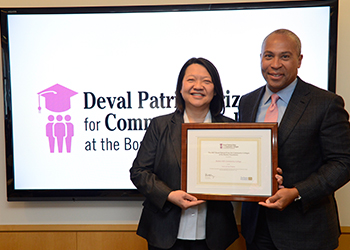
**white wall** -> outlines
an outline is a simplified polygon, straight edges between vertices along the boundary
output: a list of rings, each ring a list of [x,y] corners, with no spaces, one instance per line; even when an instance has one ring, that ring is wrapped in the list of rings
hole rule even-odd
[[[141,201],[109,201],[67,202],[7,202],[6,193],[6,179],[5,156],[4,131],[4,123],[0,122],[0,174],[0,212],[0,225],[29,224],[133,224],[138,222],[139,217],[141,210]],[[244,2],[252,2],[251,0],[224,0],[220,1],[198,0],[168,1],[154,0],[46,0],[0,0],[0,7],[55,7],[88,6],[109,6],[132,5],[163,4],[219,3]],[[350,58],[350,35],[349,29],[350,25],[350,16],[346,13],[350,13],[350,1],[346,0],[339,0],[340,4],[339,22],[338,45],[337,93],[341,95],[345,100],[347,109],[350,110],[350,87],[347,86],[347,80],[350,79],[350,70],[347,69],[348,65],[347,59]],[[339,207],[341,226],[350,226],[350,215],[349,211],[350,203],[350,184],[348,184],[336,193]],[[3,99],[1,93],[0,98],[0,120],[3,121],[4,116],[3,109]],[[236,207],[236,213],[239,217],[240,209],[239,204]],[[256,0],[255,2],[263,2],[260,0]],[[0,90],[2,94],[2,84]]]
[[[348,13],[350,12],[350,1],[346,0],[339,0],[339,10],[338,41],[337,66],[337,87],[336,92],[344,98],[346,105],[346,109],[350,112],[350,88],[349,83],[350,75],[348,59],[350,55],[350,17]],[[350,226],[350,215],[349,211],[350,205],[350,183],[349,183],[336,192],[336,196],[338,203],[340,217],[340,221],[342,226]]]

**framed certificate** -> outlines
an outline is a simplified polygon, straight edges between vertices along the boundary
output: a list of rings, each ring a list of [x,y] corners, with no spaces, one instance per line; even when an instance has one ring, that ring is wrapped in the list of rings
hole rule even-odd
[[[182,127],[181,188],[188,193],[195,196],[199,199],[210,200],[251,201],[263,201],[274,194],[278,188],[276,177],[278,163],[277,134],[278,127],[277,123],[183,123]]]

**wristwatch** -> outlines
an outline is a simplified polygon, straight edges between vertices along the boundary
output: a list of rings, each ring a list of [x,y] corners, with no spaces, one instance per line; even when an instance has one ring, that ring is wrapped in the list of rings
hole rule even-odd
[[[298,197],[293,200],[296,201],[297,201],[301,199],[301,196],[299,194]]]

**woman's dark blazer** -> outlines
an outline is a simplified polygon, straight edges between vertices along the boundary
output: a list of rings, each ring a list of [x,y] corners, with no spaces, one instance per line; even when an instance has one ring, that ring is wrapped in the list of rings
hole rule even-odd
[[[180,190],[181,173],[181,125],[183,122],[183,113],[177,110],[174,113],[154,118],[146,132],[137,155],[130,170],[131,180],[137,188],[146,198],[143,204],[144,208],[140,219],[137,234],[146,239],[150,245],[160,248],[166,249],[173,246],[177,238],[181,213],[182,209],[166,200],[171,191]],[[206,240],[208,247],[212,250],[223,250],[230,246],[238,236],[238,232],[231,202],[223,201],[207,201],[206,234]],[[224,116],[220,115],[212,118],[212,122],[233,122],[233,120]]]

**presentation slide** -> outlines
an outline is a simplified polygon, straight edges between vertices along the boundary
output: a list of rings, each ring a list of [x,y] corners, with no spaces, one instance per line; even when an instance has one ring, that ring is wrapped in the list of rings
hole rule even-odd
[[[278,28],[288,28],[301,38],[304,58],[299,73],[303,80],[327,90],[328,84],[329,29],[329,7],[308,7],[303,8],[251,9],[233,10],[125,13],[83,14],[9,14],[9,43],[13,136],[14,185],[16,190],[65,189],[135,189],[129,178],[129,170],[135,158],[148,125],[153,117],[171,113],[175,110],[175,90],[179,71],[185,62],[192,57],[203,57],[211,61],[219,71],[225,96],[225,115],[237,119],[239,97],[265,84],[260,68],[261,44],[266,35]]]

